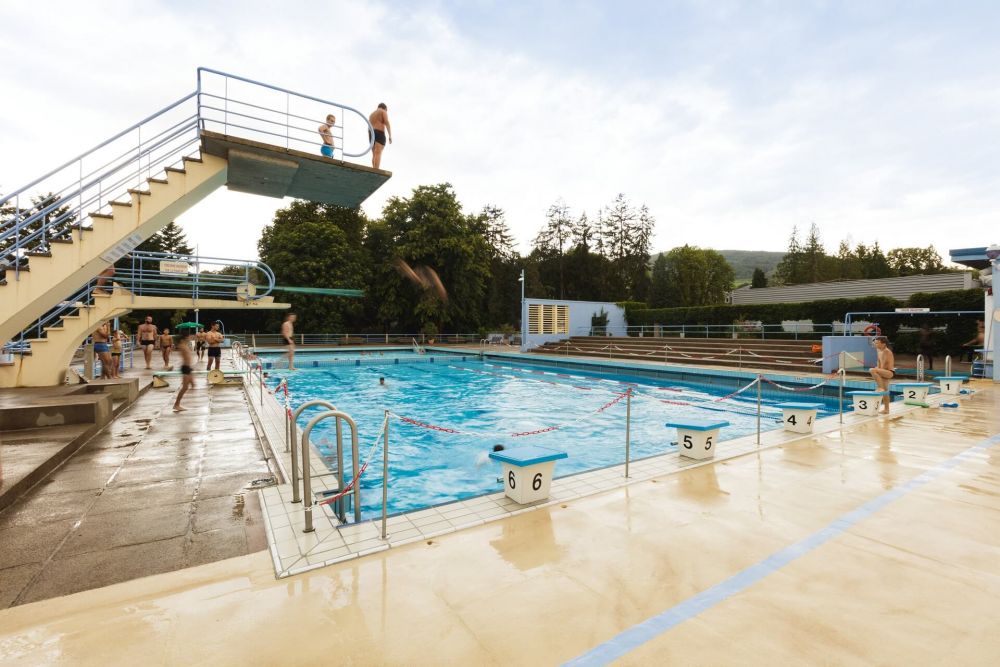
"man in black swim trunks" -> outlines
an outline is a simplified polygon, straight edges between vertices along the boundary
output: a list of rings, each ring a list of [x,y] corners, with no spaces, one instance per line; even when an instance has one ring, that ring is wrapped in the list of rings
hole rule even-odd
[[[190,341],[193,328],[187,327],[179,330],[181,333],[181,339],[178,348],[181,354],[181,372],[182,376],[181,385],[174,403],[173,412],[180,412],[186,410],[181,405],[181,399],[189,388],[193,387],[192,367],[194,362],[194,356],[191,350]]]
[[[142,348],[147,369],[151,369],[151,362],[153,349],[157,336],[157,328],[153,323],[153,319],[151,315],[147,315],[143,324],[138,325],[138,332],[139,343]]]
[[[214,359],[215,369],[219,369],[221,358],[221,347],[224,337],[220,330],[221,321],[217,320],[211,324],[211,330],[206,333],[205,337],[208,347],[207,352],[208,360],[206,370],[212,370]]]
[[[281,328],[281,335],[284,342],[287,347],[288,361],[288,370],[297,370],[294,366],[295,345],[294,342],[294,323],[297,318],[296,314],[290,312],[285,315]]]
[[[376,169],[380,168],[381,157],[388,137],[388,143],[392,144],[392,138],[391,127],[387,113],[387,107],[385,103],[380,103],[375,111],[370,114],[369,118],[374,134],[374,144],[372,150],[372,166]]]

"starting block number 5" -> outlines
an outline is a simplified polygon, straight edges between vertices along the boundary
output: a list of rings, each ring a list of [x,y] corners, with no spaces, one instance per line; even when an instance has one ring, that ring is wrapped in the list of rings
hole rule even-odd
[[[694,444],[690,435],[684,435],[682,443],[683,447],[687,449],[693,449],[693,444]],[[707,436],[705,440],[704,447],[706,451],[711,449],[713,443],[712,440],[712,436]]]
[[[797,425],[797,420],[795,414],[790,414],[786,421],[793,426]],[[813,419],[811,414],[807,419],[806,425],[812,425]],[[865,409],[866,406],[863,400],[859,402],[861,409]]]

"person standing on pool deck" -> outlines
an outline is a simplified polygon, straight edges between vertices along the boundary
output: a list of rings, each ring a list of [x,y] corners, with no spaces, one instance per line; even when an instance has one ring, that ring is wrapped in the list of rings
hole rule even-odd
[[[119,371],[121,364],[121,360],[123,349],[123,343],[124,335],[121,330],[112,331],[111,338],[112,375],[113,378],[119,378]]]
[[[211,324],[211,330],[206,333],[205,337],[208,348],[207,354],[208,358],[207,366],[207,370],[212,370],[213,359],[215,363],[215,369],[219,369],[221,358],[221,345],[224,339],[223,334],[219,331],[220,321],[217,320]]]
[[[110,351],[108,323],[103,321],[93,332],[94,351],[101,363],[101,379],[112,379],[114,362]]]
[[[200,362],[204,357],[206,344],[205,341],[205,332],[203,328],[199,327],[195,336],[195,350],[197,357],[197,361]]]
[[[159,337],[160,346],[165,370],[171,370],[171,367],[169,363],[170,354],[173,347],[173,338],[169,332],[169,328],[164,328]]]
[[[372,166],[376,169],[380,169],[380,165],[382,153],[386,145],[388,135],[388,143],[392,144],[391,127],[387,113],[387,107],[385,103],[379,103],[377,109],[370,114],[369,118],[374,134],[374,142],[372,150]]]
[[[138,331],[139,344],[142,348],[146,365],[146,369],[151,369],[152,351],[156,341],[157,333],[157,327],[152,323],[153,319],[151,315],[147,315],[143,324],[139,324]]]
[[[334,145],[332,129],[335,125],[336,119],[334,115],[331,114],[326,116],[326,122],[320,125],[318,131],[322,139],[321,154],[326,157],[334,158]]]
[[[294,342],[294,323],[297,318],[296,313],[286,313],[284,320],[281,326],[281,336],[287,347],[288,363],[288,370],[297,370],[294,366],[295,345]]]
[[[190,344],[191,328],[182,329],[181,338],[178,346],[181,356],[181,386],[178,392],[173,408],[173,412],[180,412],[186,410],[181,405],[181,400],[187,390],[193,386],[193,381],[192,370],[194,359]]]
[[[878,389],[885,392],[882,401],[884,405],[884,409],[883,413],[888,414],[890,405],[889,382],[894,376],[894,356],[892,351],[888,348],[887,339],[883,336],[879,336],[874,339],[873,343],[877,353],[877,366],[870,369],[870,373],[875,381]]]

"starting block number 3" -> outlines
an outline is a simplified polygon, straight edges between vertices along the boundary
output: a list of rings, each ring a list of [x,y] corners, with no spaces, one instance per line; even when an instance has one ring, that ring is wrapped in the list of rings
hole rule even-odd
[[[690,435],[684,435],[682,442],[683,447],[686,449],[693,449],[694,444]],[[707,436],[704,445],[704,449],[707,451],[711,449],[713,444],[713,440],[712,436]]]
[[[797,425],[797,419],[795,414],[790,414],[786,421],[786,422],[794,426]],[[811,414],[807,419],[806,425],[811,426],[813,421],[813,417]],[[865,409],[866,405],[863,401],[859,401],[859,405],[861,409]]]
[[[542,486],[544,480],[541,472],[535,474],[532,480],[532,490],[538,491]],[[510,489],[516,489],[516,477],[515,473],[512,469],[508,475],[508,485]]]
[[[858,399],[858,409],[863,411],[868,409],[867,399]]]

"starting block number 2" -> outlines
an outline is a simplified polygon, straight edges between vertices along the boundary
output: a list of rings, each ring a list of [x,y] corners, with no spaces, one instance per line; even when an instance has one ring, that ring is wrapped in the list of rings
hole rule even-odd
[[[796,414],[792,414],[787,418],[786,422],[794,426],[798,424],[797,423]],[[813,416],[811,414],[807,419],[806,425],[812,425],[813,420]],[[860,401],[859,404],[861,409],[865,409],[866,405],[864,401]]]
[[[682,442],[683,447],[686,449],[693,449],[694,444],[690,435],[684,435]],[[713,440],[712,436],[707,436],[705,440],[704,447],[706,451],[711,449],[713,443],[712,440]]]

